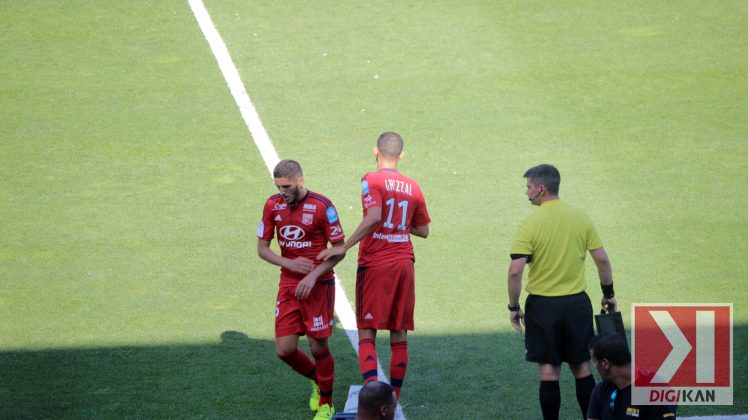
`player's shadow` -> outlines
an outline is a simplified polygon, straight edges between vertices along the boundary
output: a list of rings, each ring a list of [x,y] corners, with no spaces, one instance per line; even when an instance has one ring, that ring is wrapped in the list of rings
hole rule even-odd
[[[119,418],[252,417],[258,406],[277,406],[278,396],[254,391],[272,388],[271,383],[277,383],[277,377],[281,367],[268,365],[268,355],[274,356],[273,341],[251,339],[242,332],[227,331],[220,335],[220,342],[213,344],[186,344],[75,349],[58,349],[34,351],[4,351],[0,356],[0,418]]]
[[[178,344],[92,348],[73,348],[14,351],[0,351],[0,419],[13,418],[234,418],[290,419],[311,417],[308,405],[309,383],[276,358],[273,340],[254,339],[239,331],[225,331],[215,343]],[[344,404],[349,385],[358,379],[356,355],[344,333],[338,331],[330,340],[330,346],[336,354],[336,403]],[[302,337],[302,348],[307,349],[306,340]]]
[[[310,385],[276,358],[272,340],[258,340],[236,331],[225,331],[217,343],[12,351],[0,352],[0,418],[231,418],[292,419],[310,417],[311,413],[306,405]],[[410,363],[401,402],[409,419],[451,418],[490,419],[515,418],[536,418],[539,413],[537,398],[537,368],[524,360],[522,335],[511,332],[428,336],[417,332],[410,337]],[[746,381],[739,380],[748,372],[748,358],[742,349],[748,348],[748,328],[736,325],[734,329],[735,407],[682,407],[678,415],[748,412],[744,395],[748,392]],[[343,331],[338,329],[329,341],[336,363],[335,405],[343,408],[349,385],[360,383],[356,355]],[[562,374],[562,418],[578,418],[573,379],[565,367]],[[384,371],[388,372],[389,346],[386,332],[377,339]]]

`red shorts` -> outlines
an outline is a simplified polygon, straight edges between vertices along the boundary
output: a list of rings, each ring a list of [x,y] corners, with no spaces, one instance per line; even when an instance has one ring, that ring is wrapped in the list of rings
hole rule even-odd
[[[335,286],[334,279],[317,282],[308,298],[300,301],[294,295],[297,285],[280,285],[277,297],[275,316],[275,337],[281,337],[291,335],[305,335],[318,339],[328,337],[332,334],[334,317]]]
[[[356,311],[357,325],[359,329],[370,328],[380,330],[414,330],[414,322],[415,292],[414,277],[414,265],[413,260],[406,259],[370,267],[359,267],[356,282]]]

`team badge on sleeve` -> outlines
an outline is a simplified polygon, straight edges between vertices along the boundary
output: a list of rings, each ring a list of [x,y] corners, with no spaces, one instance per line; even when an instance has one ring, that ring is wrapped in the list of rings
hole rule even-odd
[[[337,222],[338,218],[338,216],[336,212],[334,207],[328,207],[326,211],[326,215],[330,224]]]
[[[365,180],[363,180],[361,184],[361,187],[362,195],[366,195],[369,194],[369,186],[367,181]]]
[[[264,233],[264,222],[261,220],[258,225],[257,231],[256,232],[256,236],[258,237],[262,237]]]

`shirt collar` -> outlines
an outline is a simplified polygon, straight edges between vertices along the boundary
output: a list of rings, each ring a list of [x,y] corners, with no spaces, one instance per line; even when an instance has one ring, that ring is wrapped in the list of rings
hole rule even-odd
[[[305,195],[295,203],[291,203],[290,206],[291,208],[295,208],[306,200],[309,196],[311,191],[307,189]]]
[[[560,203],[560,199],[558,198],[554,198],[556,199],[549,200],[544,202],[540,205],[541,207],[553,205]]]

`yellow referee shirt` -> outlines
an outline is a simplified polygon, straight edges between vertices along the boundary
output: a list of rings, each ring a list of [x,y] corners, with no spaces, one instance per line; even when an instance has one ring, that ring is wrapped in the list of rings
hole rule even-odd
[[[575,294],[585,290],[585,261],[587,252],[602,247],[603,245],[589,217],[583,212],[557,199],[542,203],[538,211],[528,217],[520,224],[516,238],[509,253],[532,255],[527,285],[525,289],[529,294],[545,296],[561,296]]]

